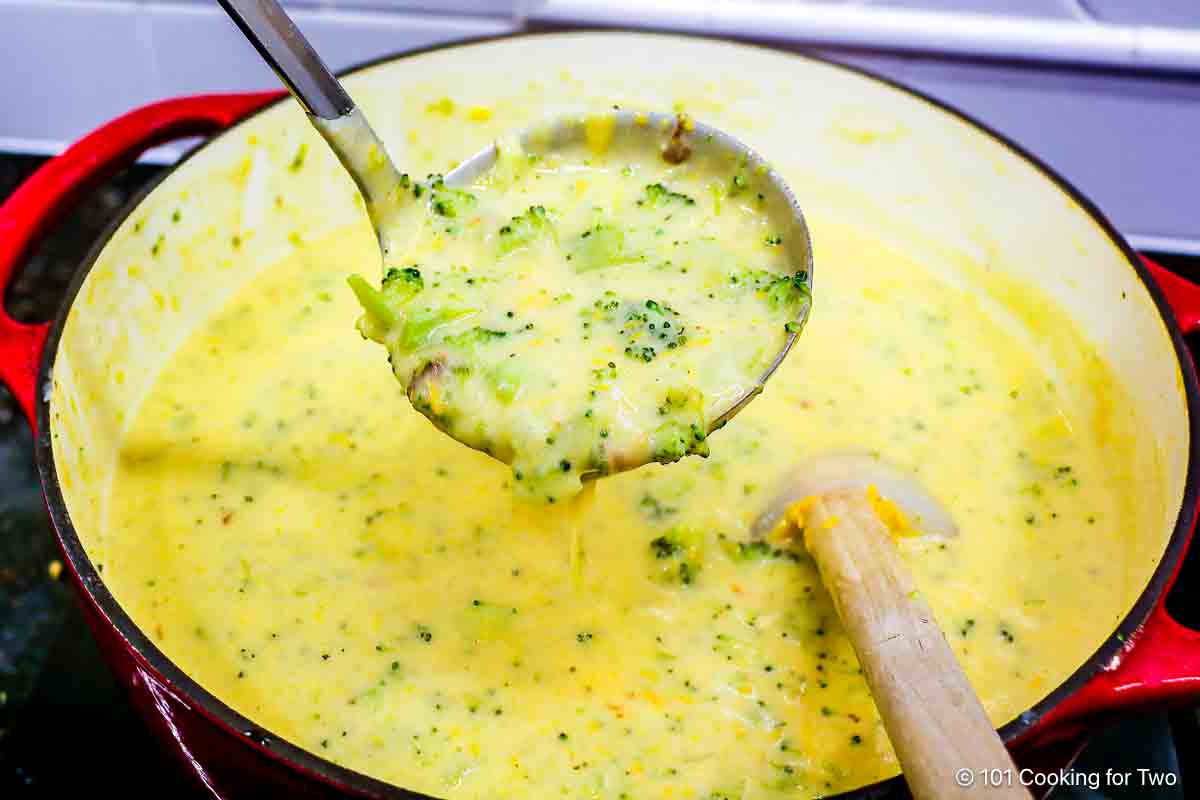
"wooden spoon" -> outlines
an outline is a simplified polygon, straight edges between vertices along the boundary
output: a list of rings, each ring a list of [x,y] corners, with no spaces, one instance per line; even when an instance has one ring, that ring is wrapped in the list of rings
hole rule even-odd
[[[916,529],[944,537],[958,534],[951,519],[929,494],[913,481],[868,455],[840,454],[821,457],[798,467],[789,486],[755,524],[755,535],[766,536],[790,513],[803,515],[803,544],[814,559],[858,659],[913,796],[918,800],[980,797],[1029,798],[1013,762],[894,545],[891,532],[878,513],[880,495],[901,508]]]

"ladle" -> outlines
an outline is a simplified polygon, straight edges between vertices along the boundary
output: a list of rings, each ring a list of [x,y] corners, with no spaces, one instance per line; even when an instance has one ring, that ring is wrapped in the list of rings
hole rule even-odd
[[[381,247],[385,268],[391,261],[392,237],[409,180],[392,163],[386,149],[352,99],[276,0],[219,0],[228,13],[297,100],[359,188]],[[637,137],[671,164],[698,157],[745,165],[748,172],[762,178],[758,183],[776,230],[781,232],[794,272],[804,272],[811,293],[813,266],[808,226],[793,194],[780,175],[747,146],[729,134],[678,114],[616,110],[604,112],[613,138]],[[542,153],[585,140],[597,114],[562,117],[530,128],[519,135],[522,146],[529,152]],[[756,381],[711,416],[708,433],[721,427],[758,395],[791,349],[809,315],[812,299],[805,299],[779,351]],[[499,151],[494,143],[472,156],[444,176],[446,186],[465,187],[480,178],[495,165]]]

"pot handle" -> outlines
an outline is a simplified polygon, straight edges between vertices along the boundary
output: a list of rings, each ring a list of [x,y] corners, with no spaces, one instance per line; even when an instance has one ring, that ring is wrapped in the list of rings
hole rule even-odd
[[[1157,284],[1162,291],[1176,318],[1178,324],[1184,334],[1191,334],[1200,330],[1200,285],[1195,284],[1160,265],[1148,258],[1141,258]]]
[[[1194,704],[1200,696],[1200,632],[1184,626],[1173,619],[1165,607],[1165,590],[1143,626],[1132,635],[1118,654],[1082,688],[1054,707],[1038,725],[1035,739],[1054,740],[1077,731],[1098,717],[1129,708]],[[1200,287],[1143,256],[1144,263],[1163,292],[1183,333],[1188,334],[1200,331]]]
[[[1171,617],[1161,598],[1143,626],[1130,637],[1120,652],[1081,688],[1053,707],[1039,722],[1030,739],[1033,746],[1063,739],[1093,728],[1096,721],[1127,709],[1193,706],[1200,695],[1200,632],[1181,625]]]
[[[47,232],[78,199],[152,147],[182,137],[211,134],[228,127],[283,94],[278,92],[183,97],[146,105],[101,126],[37,169],[0,207],[0,290],[5,296],[14,272],[29,248]],[[36,429],[35,386],[38,367],[49,324],[26,324],[12,319],[0,301],[0,380],[8,387],[32,426]]]

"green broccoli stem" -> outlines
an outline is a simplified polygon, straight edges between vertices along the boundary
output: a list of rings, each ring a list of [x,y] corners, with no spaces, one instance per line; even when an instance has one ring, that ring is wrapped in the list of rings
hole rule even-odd
[[[379,326],[388,328],[395,324],[396,316],[389,307],[382,292],[376,289],[365,279],[359,275],[355,274],[347,277],[347,282],[364,310],[370,315]]]

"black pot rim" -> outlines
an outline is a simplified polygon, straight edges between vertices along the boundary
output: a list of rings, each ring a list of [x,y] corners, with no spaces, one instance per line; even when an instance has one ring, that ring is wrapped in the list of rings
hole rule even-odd
[[[45,340],[37,378],[35,456],[46,502],[61,548],[94,610],[123,640],[142,666],[179,694],[195,701],[194,707],[225,733],[288,767],[339,790],[360,796],[396,800],[436,800],[335,764],[258,726],[207,691],[162,653],[121,608],[86,553],[68,513],[53,457],[49,387],[56,354],[69,311],[84,280],[117,228],[161,182],[198,151],[290,98],[284,95],[197,146],[136,195],[97,240],[73,277]],[[866,69],[833,61],[817,54],[711,36],[637,32],[641,35],[714,40],[751,49],[779,52],[841,69],[902,92],[972,127],[1039,171],[1096,223],[1129,263],[1150,295],[1169,334],[1183,378],[1189,421],[1188,461],[1183,500],[1170,538],[1148,583],[1113,633],[1066,679],[1039,702],[1002,727],[999,734],[1010,744],[1029,734],[1054,707],[1081,688],[1123,650],[1169,588],[1190,540],[1200,494],[1200,382],[1182,333],[1164,295],[1144,263],[1098,207],[1055,170],[1025,148],[983,122],[949,104]],[[364,62],[338,73],[344,77],[382,64],[432,52],[504,40],[581,33],[629,33],[615,28],[565,28],[477,37],[408,50]],[[838,795],[843,798],[875,796],[900,786],[899,776]]]

